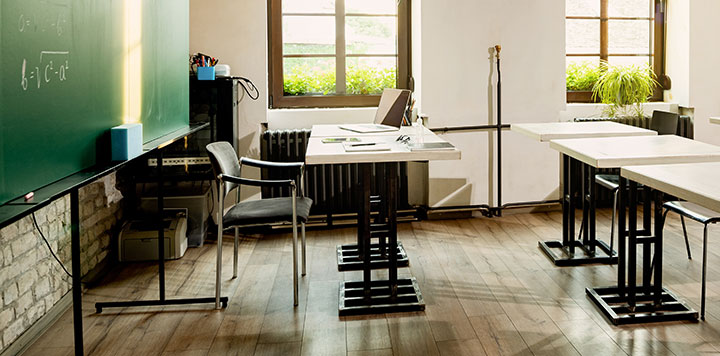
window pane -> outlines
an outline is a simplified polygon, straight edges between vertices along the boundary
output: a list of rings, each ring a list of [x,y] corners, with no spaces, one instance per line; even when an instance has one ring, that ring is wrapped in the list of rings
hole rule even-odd
[[[641,65],[645,64],[652,65],[652,63],[650,63],[651,57],[647,56],[609,56],[608,61],[609,65]]]
[[[382,17],[346,16],[346,52],[349,54],[397,54],[397,17]]]
[[[584,53],[589,54],[599,54],[600,50],[600,20],[576,20],[568,19],[566,22],[566,53],[575,54],[580,54]]]
[[[282,13],[328,13],[335,14],[335,0],[282,0]]]
[[[396,88],[397,79],[397,57],[351,57],[347,59],[346,74],[346,94],[380,94],[384,88]]]
[[[336,92],[335,85],[335,57],[322,57],[318,58],[283,58],[284,80],[284,91],[285,95],[311,95],[332,94]]]
[[[608,0],[608,13],[610,17],[651,17],[651,0]]]
[[[335,16],[283,16],[283,54],[335,54]]]
[[[566,67],[573,63],[580,65],[583,64],[588,63],[592,65],[598,66],[600,63],[600,57],[598,56],[570,56],[566,57]]]
[[[566,0],[566,16],[600,16],[600,0]]]
[[[345,6],[346,13],[378,14],[397,14],[397,0],[346,0]]]
[[[649,21],[643,20],[610,20],[608,23],[608,49],[610,54],[618,53],[623,54],[627,53],[644,54],[650,53],[650,36]]]

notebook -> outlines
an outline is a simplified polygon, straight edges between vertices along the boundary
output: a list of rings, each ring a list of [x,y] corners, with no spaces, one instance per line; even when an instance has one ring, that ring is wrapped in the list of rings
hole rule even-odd
[[[370,124],[363,124],[341,125],[340,128],[346,130],[361,133],[371,133],[395,131],[399,130],[402,123],[403,116],[410,98],[410,90],[402,89],[384,89],[375,115],[374,123]]]
[[[388,143],[377,143],[367,142],[357,143],[347,142],[342,144],[345,152],[361,152],[384,151],[388,151],[391,149]]]

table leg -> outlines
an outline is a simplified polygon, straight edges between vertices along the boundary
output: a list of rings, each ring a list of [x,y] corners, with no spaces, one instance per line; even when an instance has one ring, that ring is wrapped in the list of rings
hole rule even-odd
[[[589,207],[588,220],[587,219],[588,230],[586,248],[588,248],[590,255],[595,255],[596,249],[596,203],[595,198],[597,195],[597,186],[595,183],[596,168],[588,165],[587,167],[588,173],[588,178],[587,182],[588,186],[588,192],[587,203]]]
[[[590,190],[592,185],[590,181],[591,179],[589,171],[589,165],[580,163],[581,169],[581,185],[582,207],[583,223],[581,224],[582,230],[582,244],[586,249],[589,245],[590,227],[589,221],[590,217],[590,206],[589,202]]]
[[[567,171],[565,184],[568,186],[568,212],[566,229],[567,231],[567,240],[565,246],[567,247],[569,256],[573,256],[575,252],[575,212],[576,206],[575,202],[577,187],[573,184],[572,173],[574,168],[576,167],[575,160],[567,156],[568,160]]]
[[[165,292],[165,272],[164,239],[164,197],[163,186],[164,182],[163,175],[163,150],[157,150],[157,205],[158,243],[158,253],[159,287],[159,300],[163,301],[166,299]],[[222,244],[222,237],[218,236],[218,243]]]
[[[81,265],[80,230],[79,213],[79,200],[78,189],[73,189],[70,193],[71,236],[71,252],[72,282],[73,314],[74,340],[75,356],[84,356],[83,333],[82,310],[82,289],[81,278],[82,274]]]
[[[386,192],[387,214],[387,218],[389,245],[390,254],[389,255],[389,286],[391,290],[391,299],[396,299],[398,290],[397,269],[397,244],[397,207],[398,163],[386,163]]]
[[[370,193],[371,165],[367,163],[363,163],[360,167],[360,177],[361,181],[360,194],[360,201],[361,207],[358,216],[358,242],[362,241],[361,255],[363,260],[363,282],[364,298],[369,302],[371,298],[371,265],[370,242]]]
[[[628,193],[626,188],[627,186],[627,180],[621,176],[619,180],[618,205],[618,245],[618,264],[617,268],[618,272],[618,282],[617,280],[618,291],[621,298],[625,298],[626,288],[626,280],[627,254],[626,250],[627,244],[627,232],[626,228],[627,216],[627,207]]]
[[[570,187],[569,183],[571,178],[570,171],[570,159],[568,155],[562,155],[563,164],[562,175],[563,182],[562,203],[563,224],[562,231],[562,247],[571,245],[570,241],[574,232],[569,230],[571,213],[570,202],[572,198],[570,192]]]
[[[663,290],[662,285],[663,247],[663,193],[660,191],[655,191],[654,198],[654,218],[655,222],[654,227],[655,231],[654,262],[654,271],[655,275],[654,282],[654,304],[659,306],[662,302],[662,294]]]
[[[633,181],[629,181],[629,197],[628,201],[629,209],[628,247],[628,258],[627,262],[628,270],[628,303],[630,311],[634,311],[635,307],[637,289],[636,284],[637,254],[637,183]]]

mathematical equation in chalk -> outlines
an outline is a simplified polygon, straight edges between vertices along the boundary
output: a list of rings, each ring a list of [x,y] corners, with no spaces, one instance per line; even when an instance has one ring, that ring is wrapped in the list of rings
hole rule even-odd
[[[53,32],[57,34],[57,36],[62,36],[65,27],[67,22],[66,15],[61,13],[56,15],[47,15],[41,16],[20,14],[18,21],[18,28],[19,32]]]
[[[39,89],[45,85],[49,85],[54,82],[63,82],[67,80],[69,65],[69,51],[41,51],[38,65],[34,66],[28,64],[27,59],[23,58],[21,73],[21,86],[24,92],[33,87]]]

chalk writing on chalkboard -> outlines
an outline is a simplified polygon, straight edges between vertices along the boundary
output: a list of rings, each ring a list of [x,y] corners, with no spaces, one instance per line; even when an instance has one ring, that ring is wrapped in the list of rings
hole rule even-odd
[[[62,36],[65,25],[67,21],[64,14],[60,13],[56,17],[52,17],[52,15],[39,16],[35,15],[28,15],[20,14],[18,21],[18,28],[19,32],[43,32],[54,31],[58,36]]]
[[[21,85],[24,92],[35,85],[40,90],[43,85],[47,85],[53,82],[63,82],[67,80],[67,72],[69,69],[69,51],[41,51],[38,65],[34,66],[28,67],[27,59],[23,59],[21,71]]]

